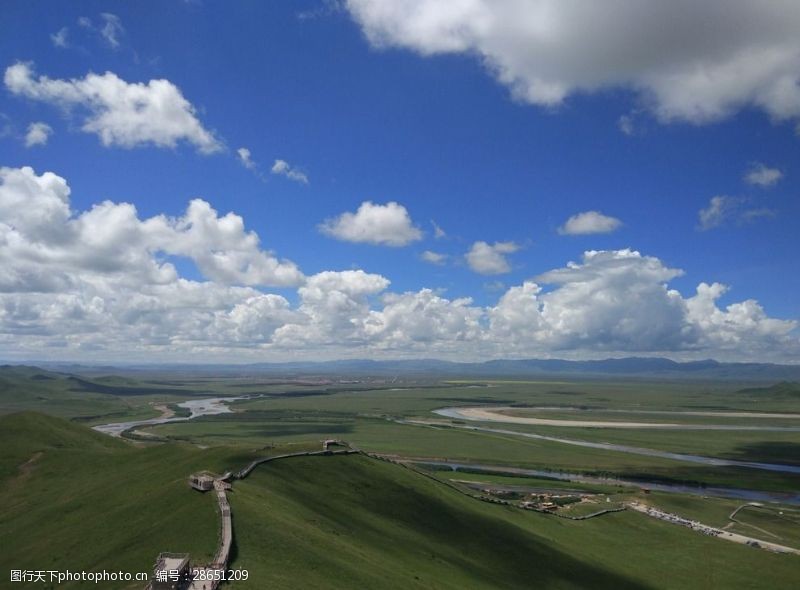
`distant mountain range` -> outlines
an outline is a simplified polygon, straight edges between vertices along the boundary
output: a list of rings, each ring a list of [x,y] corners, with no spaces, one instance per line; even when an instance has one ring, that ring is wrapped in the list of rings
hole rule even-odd
[[[664,358],[642,357],[629,357],[612,359],[579,361],[548,359],[499,360],[464,363],[431,359],[409,360],[347,360],[312,362],[255,363],[242,365],[222,364],[157,364],[92,366],[66,363],[35,362],[40,367],[71,373],[98,372],[110,373],[149,372],[211,373],[226,374],[280,376],[334,375],[339,376],[372,376],[502,378],[546,377],[551,376],[580,378],[603,377],[629,377],[666,379],[731,380],[762,382],[767,381],[800,381],[800,365],[785,365],[762,363],[728,363],[709,360],[679,362]]]

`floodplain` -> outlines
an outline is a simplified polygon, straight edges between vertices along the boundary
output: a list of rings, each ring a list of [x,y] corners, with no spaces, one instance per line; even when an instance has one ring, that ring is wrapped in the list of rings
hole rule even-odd
[[[800,411],[800,387],[790,384],[625,380],[441,380],[434,377],[396,378],[363,375],[268,378],[261,376],[189,376],[177,374],[77,374],[8,366],[0,371],[0,432],[5,453],[0,469],[0,535],[16,540],[7,558],[28,568],[76,563],[90,569],[114,562],[115,567],[148,570],[159,551],[188,552],[199,564],[213,553],[219,522],[212,498],[189,490],[185,478],[202,468],[220,473],[240,468],[258,457],[316,449],[323,440],[342,441],[359,454],[333,457],[311,456],[266,463],[235,484],[228,498],[234,518],[234,546],[229,567],[251,570],[249,581],[230,582],[232,587],[307,587],[542,588],[762,588],[789,588],[800,574],[800,554],[778,554],[756,543],[749,547],[626,508],[643,505],[707,527],[800,552]],[[514,422],[532,416],[565,421],[636,422],[637,427],[584,426]],[[641,448],[678,455],[669,457],[569,444],[562,440]],[[688,453],[724,463],[701,464],[677,458]],[[460,408],[464,415],[441,415],[443,408]],[[671,423],[674,429],[652,429],[652,423]],[[76,533],[89,543],[70,543]],[[730,429],[702,429],[718,423]],[[31,558],[47,554],[47,564]]]

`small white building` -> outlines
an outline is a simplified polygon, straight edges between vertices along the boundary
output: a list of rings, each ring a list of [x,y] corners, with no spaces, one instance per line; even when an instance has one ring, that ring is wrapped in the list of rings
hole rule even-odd
[[[214,489],[214,483],[216,476],[209,472],[205,471],[196,473],[190,475],[189,480],[189,486],[202,492],[205,492]]]

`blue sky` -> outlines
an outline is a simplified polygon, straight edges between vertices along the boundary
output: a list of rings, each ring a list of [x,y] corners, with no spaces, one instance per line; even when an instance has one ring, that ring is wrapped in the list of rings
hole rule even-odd
[[[424,0],[409,1],[403,14],[382,2],[203,2],[11,3],[0,14],[0,62],[7,75],[0,97],[0,167],[59,175],[69,187],[69,217],[36,222],[77,226],[81,213],[106,200],[135,205],[140,222],[159,215],[180,219],[191,199],[202,198],[222,216],[233,211],[261,241],[255,252],[243,234],[216,244],[164,246],[166,237],[145,237],[124,252],[123,234],[108,224],[117,241],[93,245],[96,254],[118,252],[107,261],[77,261],[74,251],[87,251],[87,238],[47,245],[48,261],[40,274],[64,273],[63,286],[43,286],[24,280],[35,247],[0,255],[15,278],[4,285],[5,315],[0,316],[0,353],[8,357],[119,358],[121,343],[97,333],[96,325],[124,324],[141,359],[166,354],[180,360],[211,351],[224,361],[246,352],[254,358],[369,356],[565,356],[578,358],[627,354],[662,354],[680,358],[797,359],[797,331],[792,322],[800,318],[798,116],[794,86],[800,71],[796,42],[780,33],[778,22],[798,22],[793,10],[776,1],[767,11],[776,21],[753,24],[752,47],[744,33],[739,48],[705,41],[666,67],[660,58],[629,65],[624,75],[601,63],[588,70],[567,55],[601,50],[615,31],[600,28],[595,45],[577,46],[582,32],[563,31],[558,58],[527,59],[538,50],[502,30],[485,32],[483,12],[427,11]],[[84,93],[77,99],[44,87],[42,76],[68,84],[111,71],[123,86],[165,79],[187,102],[190,116],[214,142],[212,150],[180,131],[164,140],[160,134],[170,118],[149,123],[156,131],[126,123],[106,145],[89,120],[115,108]],[[203,319],[194,318],[204,336],[176,331],[155,335],[145,324],[174,321],[177,313],[151,287],[133,288],[120,277],[136,275],[129,259],[142,257],[175,267],[175,277],[225,290]],[[293,262],[301,278],[281,279],[211,270],[203,257],[229,248],[246,257],[266,256]],[[767,32],[789,61],[760,69],[759,60],[733,79],[702,88],[680,68],[727,72],[726,55],[756,55]],[[438,298],[425,322],[444,326],[435,335],[390,315],[385,298],[428,289]],[[504,294],[528,281],[562,295],[538,301],[535,317],[503,312],[504,324],[493,313]],[[285,298],[287,317],[254,313],[217,341],[212,326],[231,319],[234,308],[259,294]],[[344,293],[336,305],[309,300],[318,273],[357,270],[389,280],[391,285],[353,288],[357,275],[337,275],[346,285],[320,287],[327,297]],[[727,285],[714,304],[722,315],[712,322],[682,308],[700,283]],[[632,252],[619,279],[583,259],[584,251]],[[611,231],[569,235],[567,219],[588,212],[611,218]],[[116,304],[133,294],[154,301],[165,317],[143,319]],[[347,234],[341,215],[354,212],[370,201],[387,226],[355,216],[360,241]],[[82,281],[97,291],[56,322],[43,311],[68,297],[89,297]],[[621,337],[642,318],[663,316],[663,322],[650,339]],[[584,275],[567,284],[544,281],[541,274],[578,262]],[[505,244],[490,261],[465,256],[479,242]],[[661,51],[678,54],[693,43],[688,25]],[[656,272],[638,289],[639,265],[655,264],[684,273]],[[727,310],[727,305],[756,300],[763,315]],[[7,230],[25,233],[11,206],[5,210]],[[26,69],[19,85],[10,84],[8,70],[19,63]],[[50,126],[45,141],[29,135],[33,122]],[[538,1],[518,18],[536,23]],[[383,207],[392,201],[406,209],[400,219]],[[436,265],[421,259],[425,250],[445,257]],[[36,304],[22,314],[20,303],[27,293]],[[651,310],[653,288],[666,307]],[[469,312],[458,307],[451,302],[470,297]],[[287,163],[283,174],[271,172],[278,159]],[[543,78],[561,91],[540,91]],[[239,148],[250,150],[250,166],[238,155]],[[28,194],[31,209],[48,205]],[[775,92],[759,95],[774,76]],[[399,230],[401,245],[384,245]],[[511,18],[497,7],[496,23]],[[761,170],[760,185],[745,177]],[[26,230],[30,240],[47,225]],[[572,311],[572,288],[582,311]],[[708,10],[723,10],[721,2],[708,2]],[[447,234],[437,239],[432,221]]]

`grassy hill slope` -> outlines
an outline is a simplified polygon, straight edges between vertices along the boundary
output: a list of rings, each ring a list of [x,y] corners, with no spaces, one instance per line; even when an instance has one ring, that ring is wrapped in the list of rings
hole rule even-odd
[[[250,580],[236,583],[238,588],[628,588],[788,588],[800,573],[800,560],[793,556],[780,556],[721,541],[635,514],[621,513],[579,523],[476,501],[404,468],[358,456],[290,459],[262,465],[245,481],[237,482],[232,496],[237,554],[232,567],[248,569]]]
[[[153,385],[127,378],[109,376],[90,379],[62,373],[51,372],[36,367],[1,365],[0,370],[0,415],[28,410],[85,421],[92,421],[99,419],[106,422],[153,417],[159,414],[150,406],[152,402],[192,395],[192,390]]]
[[[800,560],[716,540],[635,514],[616,514],[585,522],[573,522],[476,501],[412,471],[362,456],[296,458],[264,464],[245,481],[236,482],[231,497],[235,530],[234,567],[249,570],[249,581],[235,583],[235,588],[543,588],[789,588],[800,575]],[[206,450],[173,443],[139,448],[61,419],[30,412],[0,416],[0,542],[6,569],[148,571],[159,551],[188,552],[202,562],[215,549],[218,521],[213,497],[191,491],[185,483],[186,474],[199,469],[222,470],[244,464],[253,454],[231,446]],[[78,582],[58,588],[84,587]],[[102,589],[127,586],[102,584]]]
[[[219,523],[214,498],[190,490],[186,483],[187,474],[199,469],[221,469],[227,465],[242,465],[247,458],[230,449],[203,450],[175,444],[139,448],[64,420],[30,412],[0,416],[0,525],[0,544],[3,548],[3,563],[6,568],[37,570],[121,570],[125,572],[150,571],[156,555],[161,551],[189,552],[196,558],[208,558],[215,550]],[[64,588],[81,586],[77,583],[60,585]],[[102,588],[120,587],[110,583]]]

